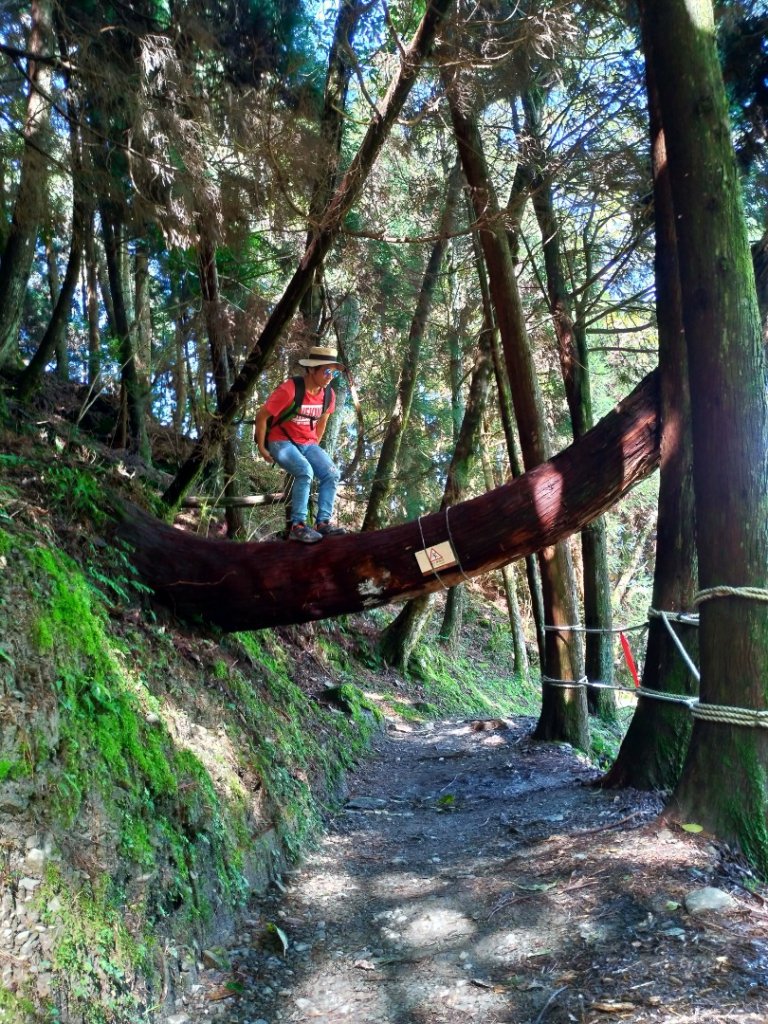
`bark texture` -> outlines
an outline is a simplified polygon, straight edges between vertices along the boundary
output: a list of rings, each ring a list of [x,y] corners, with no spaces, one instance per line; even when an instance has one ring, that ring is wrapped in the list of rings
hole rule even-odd
[[[517,283],[506,228],[488,170],[477,120],[467,108],[460,72],[454,67],[443,72],[451,118],[464,173],[469,187],[476,219],[481,226],[479,231],[495,318],[501,339],[525,468],[529,470],[549,458],[549,441],[540,390]],[[541,715],[534,736],[543,740],[565,740],[583,749],[588,747],[586,696],[580,686],[569,687],[545,685],[543,692]],[[541,546],[538,555],[543,601],[547,623],[553,627],[569,625],[577,621],[574,576],[570,548],[564,544],[551,549]],[[550,629],[545,638],[541,678],[560,681],[577,680],[581,674],[581,647],[578,637]]]
[[[421,519],[379,532],[329,538],[309,548],[288,542],[246,543],[204,539],[169,526],[134,508],[123,509],[117,535],[133,549],[132,560],[145,582],[183,617],[200,617],[230,632],[320,619],[406,599],[456,584],[466,575],[473,576],[498,568],[575,532],[604,511],[655,468],[658,458],[658,381],[652,373],[633,393],[581,440],[537,468],[494,491]],[[414,553],[448,539],[448,524],[461,565],[422,575]]]
[[[649,41],[646,37],[646,68],[654,190],[656,299],[661,387],[661,454],[655,564],[652,602],[655,610],[674,612],[692,608],[697,584],[690,406],[674,211],[665,143]],[[650,698],[640,699],[616,760],[601,784],[607,787],[630,787],[647,790],[671,790],[678,779],[691,734],[691,715],[684,706]],[[699,685],[686,666],[661,619],[651,617],[642,680],[643,688],[694,696]],[[694,662],[698,663],[698,632],[693,626],[672,626]]]
[[[566,280],[559,219],[556,213],[551,182],[546,166],[546,153],[540,121],[540,95],[532,91],[523,95],[529,166],[528,176],[532,193],[532,203],[541,235],[547,294],[574,439],[578,438],[593,425],[592,403],[589,370],[589,355],[584,324],[576,321]],[[590,629],[584,640],[586,678],[609,684],[613,683],[612,645],[612,616],[605,523],[599,518],[587,527],[581,537],[585,625]],[[588,710],[607,720],[616,718],[616,703],[614,691],[602,688],[587,688]]]
[[[643,9],[664,123],[675,214],[691,396],[699,583],[702,589],[768,587],[768,409],[765,355],[738,172],[731,142],[728,108],[716,46],[713,9],[709,0],[646,0]],[[699,822],[721,838],[739,845],[764,874],[768,871],[768,787],[768,730],[696,718],[688,755],[667,815]],[[701,704],[763,710],[768,704],[768,603],[732,595],[703,602],[700,613]]]

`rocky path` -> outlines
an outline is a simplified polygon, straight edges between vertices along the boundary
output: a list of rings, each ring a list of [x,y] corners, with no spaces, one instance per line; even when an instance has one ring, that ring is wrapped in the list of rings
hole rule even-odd
[[[568,748],[528,742],[529,722],[461,723],[419,727],[392,724],[380,741],[378,756],[352,777],[347,805],[331,819],[322,845],[280,887],[256,904],[234,948],[202,958],[209,966],[167,1024],[315,1022],[322,1024],[563,1024],[618,1020],[636,1022],[764,1022],[768,1017],[768,918],[763,898],[744,869],[700,836],[655,823],[661,803],[645,794],[604,792],[588,785],[597,772]],[[714,909],[702,910],[695,902],[702,890],[715,888]]]

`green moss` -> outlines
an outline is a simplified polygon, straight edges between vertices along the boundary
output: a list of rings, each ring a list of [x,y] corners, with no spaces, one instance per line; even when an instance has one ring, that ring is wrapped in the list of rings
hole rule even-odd
[[[28,763],[5,759],[0,759],[0,782],[5,781],[12,781],[29,776],[31,773],[31,769]]]
[[[315,704],[308,703],[306,695],[290,678],[290,662],[283,648],[277,648],[269,630],[257,634],[238,634],[235,640],[244,647],[261,676],[261,687],[256,689],[252,678],[246,680],[239,671],[231,672],[229,683],[238,706],[259,739],[252,748],[254,762],[273,805],[273,820],[284,847],[290,856],[296,857],[306,845],[312,842],[320,826],[320,809],[313,791],[332,790],[345,767],[349,767],[369,744],[379,713],[356,686],[345,684],[340,688],[348,705],[350,718],[345,718]]]
[[[51,809],[65,827],[75,822],[87,797],[92,803],[94,790],[117,835],[117,849],[128,870],[154,872],[162,882],[147,898],[145,923],[171,913],[191,921],[209,919],[221,900],[234,907],[246,898],[243,849],[250,840],[245,793],[220,794],[203,762],[190,751],[176,746],[157,714],[147,720],[147,711],[160,707],[139,676],[142,652],[115,641],[99,593],[71,560],[53,549],[36,548],[27,558],[36,571],[35,588],[39,613],[32,633],[40,651],[52,663],[59,710],[59,743],[50,770],[54,785]],[[117,993],[121,986],[127,991],[126,972],[150,970],[142,958],[143,940],[137,939],[131,948],[128,932],[113,929],[114,921],[124,913],[119,893],[94,889],[88,900],[70,900],[65,940],[55,952],[57,966],[66,976],[72,999],[94,1007],[83,1020],[135,1020],[136,1007]],[[216,893],[194,879],[215,877]],[[48,886],[48,893],[67,890],[62,886]],[[4,776],[17,769],[7,763]]]
[[[440,710],[436,705],[426,702],[420,702],[418,706],[397,700],[389,700],[388,705],[403,719],[416,722],[440,717]]]
[[[616,718],[612,720],[604,720],[597,717],[590,718],[590,746],[589,755],[597,766],[607,770],[616,759],[621,743],[634,711],[632,707],[625,707],[618,710]]]
[[[540,702],[538,693],[531,683],[513,677],[497,675],[498,667],[483,662],[466,659],[451,660],[441,649],[420,643],[411,659],[410,674],[419,680],[430,701],[438,707],[441,714],[478,715],[530,714],[537,710]]]
[[[752,734],[743,739],[735,737],[738,748],[737,760],[745,777],[745,785],[741,790],[738,800],[734,800],[724,793],[725,803],[723,809],[726,821],[733,815],[736,838],[743,852],[751,864],[763,879],[768,879],[768,823],[765,818],[768,805],[768,773],[763,762],[758,742]]]
[[[40,1017],[34,1004],[29,1000],[15,994],[0,986],[0,1024],[40,1024]]]
[[[151,975],[151,947],[132,936],[125,925],[122,895],[105,875],[97,886],[87,885],[74,889],[52,865],[48,870],[38,898],[45,922],[50,923],[54,920],[59,924],[61,935],[51,959],[51,968],[66,985],[70,1014],[86,1024],[128,1024],[139,1018],[140,1008],[137,998],[129,990],[137,974]],[[55,899],[57,907],[55,914],[46,911]]]

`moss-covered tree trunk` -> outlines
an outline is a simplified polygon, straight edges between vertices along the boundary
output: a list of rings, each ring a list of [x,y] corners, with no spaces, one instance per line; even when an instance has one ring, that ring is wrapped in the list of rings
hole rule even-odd
[[[768,730],[721,720],[724,706],[768,713],[768,602],[750,596],[749,587],[765,597],[768,584],[768,405],[765,355],[738,173],[731,141],[726,98],[717,51],[711,0],[645,0],[642,9],[659,95],[674,203],[691,397],[694,483],[701,596],[712,596],[700,605],[701,716],[695,717],[691,743],[679,782],[666,812],[669,818],[698,822],[722,838],[738,844],[763,873],[768,873]]]
[[[652,164],[654,179],[656,305],[661,383],[661,459],[652,604],[655,610],[674,613],[691,609],[697,585],[690,404],[674,214],[665,141],[650,51],[650,40],[646,40],[646,75],[649,106]],[[691,718],[687,707],[650,697],[641,697],[615,762],[602,781],[603,786],[628,786],[644,790],[671,789],[677,781],[691,734]],[[642,680],[643,688],[688,696],[698,693],[698,683],[689,671],[661,619],[651,617]],[[698,660],[698,634],[692,625],[672,625],[695,664]]]

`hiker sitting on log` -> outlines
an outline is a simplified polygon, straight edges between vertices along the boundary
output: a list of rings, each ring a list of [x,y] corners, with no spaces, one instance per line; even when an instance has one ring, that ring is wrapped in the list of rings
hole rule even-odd
[[[305,369],[305,375],[290,378],[277,387],[258,410],[255,417],[254,440],[262,456],[270,463],[276,462],[294,478],[291,506],[291,527],[287,539],[305,543],[315,543],[330,535],[344,534],[345,530],[331,523],[337,487],[340,476],[339,471],[327,453],[320,445],[328,420],[335,407],[335,393],[329,382],[337,371],[344,369],[335,349],[314,345],[306,358],[298,360]],[[318,482],[318,514],[314,529],[306,523],[311,483],[316,475]]]

